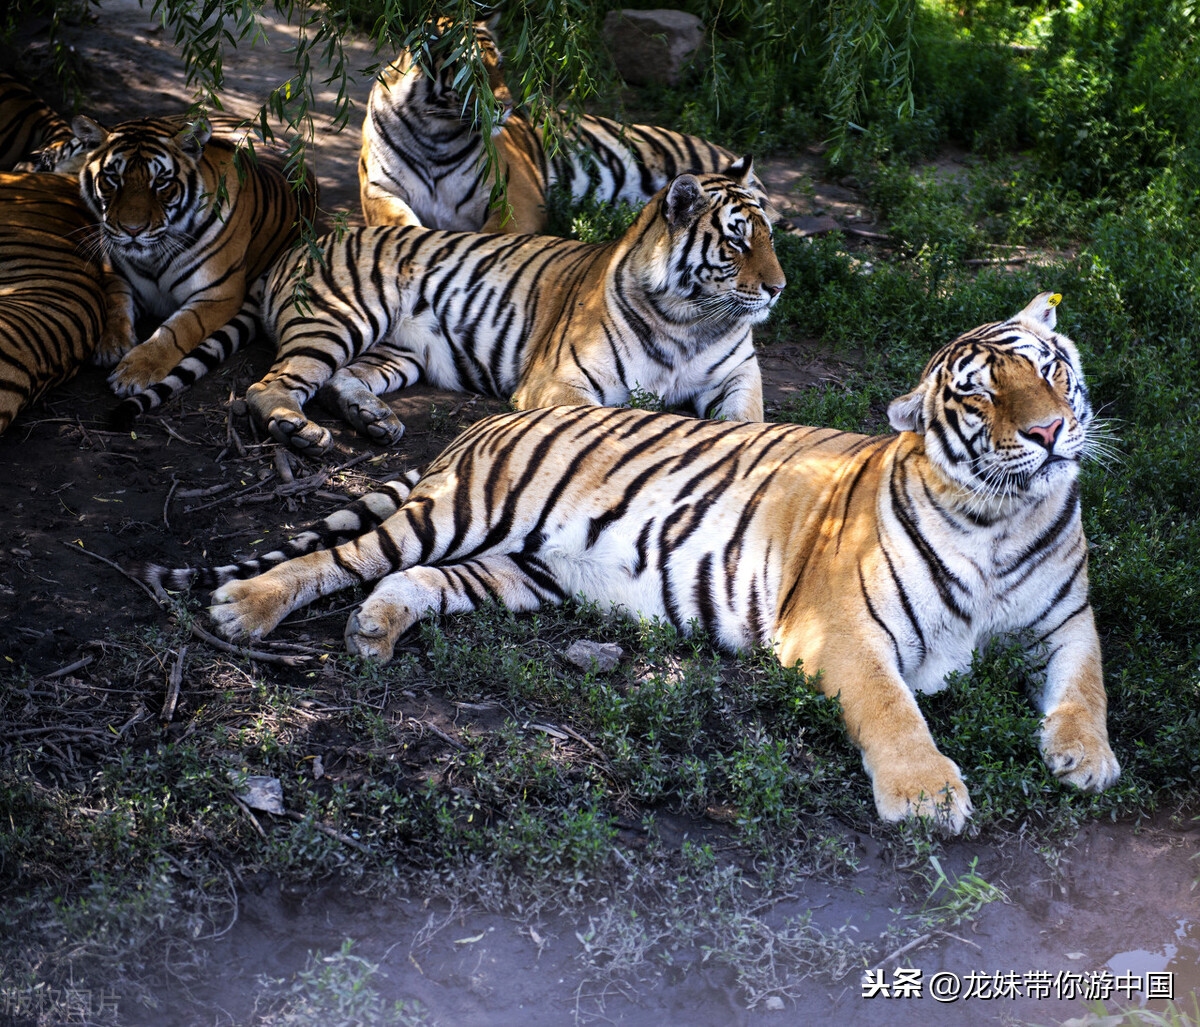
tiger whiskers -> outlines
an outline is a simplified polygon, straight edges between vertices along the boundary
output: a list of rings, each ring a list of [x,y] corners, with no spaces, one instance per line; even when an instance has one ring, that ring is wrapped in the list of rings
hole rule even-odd
[[[755,311],[733,293],[704,297],[694,302],[695,308],[699,310],[700,316],[694,320],[694,324],[711,324],[726,323],[740,320]]]
[[[1115,421],[1094,419],[1088,426],[1083,442],[1082,459],[1094,461],[1107,471],[1114,465],[1123,462],[1124,457],[1118,447],[1118,438]]]
[[[80,237],[76,242],[76,250],[83,259],[103,263],[110,262],[110,249],[105,233],[100,225],[88,225],[80,228],[71,233]]]
[[[1003,510],[1018,497],[1018,490],[1023,492],[1028,482],[1028,475],[1021,473],[1014,473],[1002,466],[992,465],[980,470],[978,458],[973,462],[972,471],[975,477],[975,483],[968,487],[964,507],[968,513],[976,515],[993,514]]]

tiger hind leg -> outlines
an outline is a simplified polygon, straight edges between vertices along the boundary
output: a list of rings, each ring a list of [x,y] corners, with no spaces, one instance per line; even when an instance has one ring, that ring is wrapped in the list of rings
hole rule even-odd
[[[385,662],[391,659],[396,642],[405,631],[429,615],[473,611],[489,599],[497,601],[512,612],[529,612],[546,604],[559,605],[565,600],[565,593],[556,587],[541,563],[531,558],[493,554],[458,564],[443,566],[417,566],[390,574],[379,583],[369,597],[350,617],[345,632],[346,647],[351,654]]]
[[[379,344],[346,367],[340,368],[320,390],[318,396],[322,403],[333,408],[357,431],[379,444],[392,445],[399,441],[405,429],[390,407],[379,398],[383,394],[410,386],[419,380],[421,368],[411,355],[399,352],[384,344]]]

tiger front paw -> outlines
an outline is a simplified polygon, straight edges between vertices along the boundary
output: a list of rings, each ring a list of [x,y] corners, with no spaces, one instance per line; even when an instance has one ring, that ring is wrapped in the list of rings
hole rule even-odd
[[[229,581],[213,592],[209,613],[217,633],[231,641],[248,641],[260,639],[274,629],[290,610],[290,605],[282,590],[272,584],[266,574],[252,579]]]
[[[378,444],[390,446],[399,442],[405,431],[404,425],[386,405],[380,402],[377,408],[371,407],[356,406],[345,412],[346,420],[359,432]]]
[[[319,456],[328,450],[332,443],[332,436],[329,431],[315,422],[303,417],[275,416],[266,420],[266,428],[272,437],[300,453],[313,456]]]
[[[349,375],[342,377],[335,375],[334,379],[320,390],[319,397],[322,403],[333,408],[357,431],[378,444],[389,446],[398,443],[406,428],[388,405],[365,386]]]
[[[111,368],[137,346],[137,339],[132,324],[114,325],[111,316],[91,356],[92,363],[103,368]]]
[[[876,771],[873,775],[874,796],[879,817],[886,822],[895,822],[914,817],[929,819],[948,833],[957,834],[962,831],[974,809],[956,763],[935,751],[923,759],[914,759]]]
[[[142,391],[166,377],[182,356],[172,345],[153,339],[135,346],[123,357],[108,377],[108,383],[116,395],[123,397]]]
[[[1046,765],[1057,778],[1085,792],[1101,792],[1116,782],[1120,773],[1120,766],[1109,744],[1104,722],[1082,706],[1059,706],[1047,716],[1041,727],[1040,748]]]
[[[258,423],[264,427],[275,440],[303,454],[317,456],[322,454],[332,445],[332,436],[329,431],[306,417],[301,408],[302,400],[276,383],[259,382],[247,388],[246,401]]]

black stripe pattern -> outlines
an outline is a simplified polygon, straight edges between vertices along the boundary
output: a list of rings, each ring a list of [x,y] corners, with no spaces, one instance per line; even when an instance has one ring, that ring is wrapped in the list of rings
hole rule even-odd
[[[403,51],[373,85],[364,122],[359,174],[363,210],[367,225],[408,225],[472,231],[541,232],[545,226],[544,210],[549,192],[558,185],[576,200],[590,194],[601,202],[642,204],[679,174],[726,172],[737,162],[734,154],[703,139],[653,126],[624,124],[587,114],[574,121],[552,118],[559,145],[552,159],[546,152],[541,129],[516,109],[503,78],[503,63],[493,28],[479,21],[469,29],[443,18],[430,26],[433,64],[428,68]],[[454,82],[468,70],[465,61],[441,58],[451,40],[461,54],[474,50],[484,69],[501,126],[493,141],[500,161],[497,175],[484,182],[485,142]],[[492,191],[498,177],[512,209],[492,211]],[[751,185],[761,203],[766,196],[756,178]]]
[[[35,173],[0,173],[0,432],[4,431],[20,409],[49,387],[68,379],[97,348],[105,322],[105,291],[103,273],[99,263],[88,258],[85,242],[92,222],[73,182],[65,177]]]
[[[176,364],[209,336],[223,329],[241,310],[249,287],[298,234],[301,219],[315,214],[316,190],[311,176],[295,190],[284,174],[282,153],[269,146],[256,146],[253,160],[239,141],[210,137],[212,124],[174,117],[124,122],[109,130],[85,118],[76,119],[76,132],[87,148],[86,162],[80,174],[80,192],[101,226],[95,241],[131,289],[139,312],[161,320],[151,337],[128,352],[108,378],[117,394],[128,395],[162,381]]]
[[[518,408],[585,403],[620,405],[640,389],[703,413],[742,421],[762,418],[761,379],[752,343],[751,326],[767,316],[784,284],[767,221],[743,167],[741,180],[720,175],[680,176],[656,196],[622,238],[611,244],[587,244],[555,237],[508,236],[428,230],[414,226],[364,228],[319,240],[320,260],[304,255],[281,259],[272,270],[263,289],[262,321],[279,346],[273,369],[246,393],[251,411],[274,437],[304,451],[319,452],[329,445],[330,433],[304,416],[303,405],[316,394],[356,428],[378,442],[392,443],[404,429],[379,395],[409,386],[422,377],[440,387],[510,398]]]

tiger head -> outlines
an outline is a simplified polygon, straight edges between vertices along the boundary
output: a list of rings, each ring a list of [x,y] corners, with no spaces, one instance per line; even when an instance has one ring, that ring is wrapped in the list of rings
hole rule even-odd
[[[498,130],[513,111],[514,103],[503,74],[503,60],[495,36],[499,14],[486,21],[476,21],[468,31],[459,23],[447,17],[427,23],[425,37],[420,47],[420,56],[410,53],[403,78],[407,91],[404,104],[415,115],[427,120],[460,123],[465,131],[472,130],[474,123],[468,103],[471,93],[472,77],[465,53],[474,51],[480,60],[496,110],[493,129]]]
[[[645,274],[649,294],[666,316],[696,319],[724,332],[735,320],[756,323],[765,320],[787,282],[774,250],[771,227],[763,196],[749,155],[733,163],[722,174],[678,175],[649,203],[631,231],[655,252]]]
[[[88,117],[78,116],[71,125],[89,153],[80,175],[82,196],[99,219],[106,246],[115,254],[141,260],[169,246],[168,237],[185,225],[190,213],[208,204],[199,165],[212,129],[204,121],[181,128],[177,122],[148,118],[123,123],[108,131]]]
[[[894,429],[922,433],[928,458],[946,477],[966,490],[980,509],[1011,500],[1038,499],[1075,481],[1081,460],[1097,447],[1089,437],[1093,415],[1075,343],[1054,331],[1059,293],[1044,292],[1010,320],[982,325],[944,346],[929,360],[917,389],[891,402],[887,414]]]

